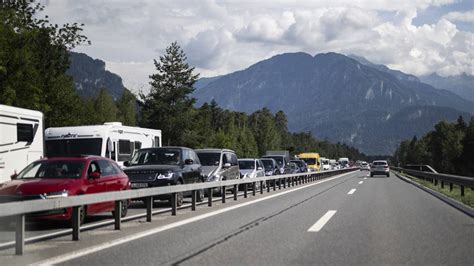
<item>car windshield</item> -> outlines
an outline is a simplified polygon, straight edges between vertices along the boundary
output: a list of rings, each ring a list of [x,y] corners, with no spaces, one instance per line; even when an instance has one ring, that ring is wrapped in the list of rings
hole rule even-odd
[[[204,152],[198,152],[197,154],[201,163],[201,165],[206,166],[218,166],[220,162],[221,153],[217,152],[218,153]]]
[[[255,169],[255,162],[252,160],[240,160],[242,161],[238,161],[239,165],[239,168],[242,169],[253,169],[251,170]]]
[[[308,164],[308,165],[312,165],[316,164],[316,159],[314,158],[300,158]]]
[[[51,161],[47,161],[35,162],[26,167],[23,171],[21,171],[17,178],[20,179],[47,178],[80,178],[82,174],[84,167],[85,162],[81,161],[59,160],[53,160]]]
[[[261,160],[263,164],[265,169],[267,170],[271,170],[273,167],[273,161],[268,159],[261,159]]]
[[[295,164],[299,167],[303,167],[303,165],[301,161],[289,161]]]
[[[53,140],[49,140],[45,141],[46,157],[58,157],[76,155],[101,155],[102,145],[102,138],[90,138],[88,139],[69,139]]]
[[[271,158],[275,160],[279,167],[280,165],[280,167],[283,166],[284,162],[283,161],[283,157],[279,156],[271,157],[273,156],[264,156],[267,158]]]
[[[130,166],[139,165],[179,165],[181,160],[180,157],[180,149],[157,148],[159,149],[146,149],[137,151],[130,162]]]

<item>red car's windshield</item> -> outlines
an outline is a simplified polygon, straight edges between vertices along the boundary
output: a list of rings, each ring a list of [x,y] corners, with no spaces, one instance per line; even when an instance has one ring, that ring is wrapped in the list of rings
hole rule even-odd
[[[26,167],[19,175],[17,179],[47,178],[80,178],[84,168],[85,163],[82,161],[56,160],[46,161],[35,162]]]

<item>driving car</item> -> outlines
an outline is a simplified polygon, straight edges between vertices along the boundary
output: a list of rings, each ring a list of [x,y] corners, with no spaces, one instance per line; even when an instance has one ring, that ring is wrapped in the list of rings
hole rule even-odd
[[[200,160],[202,167],[202,174],[204,182],[211,182],[227,180],[239,179],[240,175],[239,166],[237,156],[233,150],[225,149],[197,149],[195,151]],[[222,192],[220,187],[214,189],[213,194],[220,196]]]
[[[19,174],[12,176],[12,180],[4,183],[0,185],[0,202],[17,201],[40,199],[62,198],[81,195],[126,190],[130,189],[129,179],[116,162],[106,158],[98,156],[80,156],[78,157],[62,157],[43,159],[35,161],[22,170]],[[61,208],[51,211],[34,213],[28,216],[36,219],[57,220],[64,220],[72,224],[72,208]],[[103,202],[80,207],[80,222],[83,223],[86,216],[104,212],[114,211],[114,202]],[[127,214],[129,201],[125,199],[122,203],[121,214],[124,218]]]
[[[384,175],[388,177],[389,177],[389,166],[387,161],[385,160],[375,160],[377,161],[373,161],[372,166],[370,169],[370,176],[372,177],[375,175]]]
[[[360,163],[360,171],[366,171],[364,170],[370,171],[370,167],[368,163],[364,161]]]
[[[242,179],[249,178],[265,177],[265,172],[263,164],[260,160],[261,159],[246,158],[244,159],[239,159],[238,161],[240,172],[241,177]],[[261,182],[257,182],[257,187],[255,188],[259,188]]]
[[[185,147],[179,147],[170,146],[166,147],[161,147],[141,149],[136,152],[130,161],[123,163],[127,168],[124,170],[130,180],[132,189],[136,189],[165,186],[185,184],[198,183],[202,182],[202,167],[199,158],[192,149]],[[192,193],[183,193],[177,193],[177,205],[180,206],[183,204],[184,196],[188,196]],[[171,195],[160,195],[152,198],[160,200],[168,200],[171,204]],[[202,201],[205,193],[201,190],[197,192],[197,201]]]
[[[308,168],[306,163],[302,160],[290,160],[290,163],[294,163],[299,167],[299,171],[300,173],[307,172],[308,172]]]
[[[265,171],[265,175],[268,176],[277,175],[279,172],[279,170],[277,162],[272,158],[260,158],[260,159],[264,166]]]
[[[273,159],[277,162],[278,168],[278,174],[285,174],[288,170],[288,161],[285,155],[265,155],[261,157],[264,158],[269,158]]]

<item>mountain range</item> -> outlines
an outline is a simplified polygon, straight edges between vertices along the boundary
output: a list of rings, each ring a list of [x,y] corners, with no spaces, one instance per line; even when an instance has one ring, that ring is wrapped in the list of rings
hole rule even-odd
[[[314,56],[304,53],[285,53],[259,62],[243,70],[217,77],[201,79],[197,83],[194,95],[197,99],[197,105],[215,100],[221,107],[238,111],[251,112],[266,107],[273,111],[283,110],[287,115],[291,132],[308,131],[320,139],[343,142],[356,147],[368,154],[392,154],[401,140],[422,135],[432,129],[433,125],[441,120],[454,120],[460,115],[467,117],[474,113],[474,103],[449,91],[435,88],[428,84],[421,82],[419,78],[381,65],[376,65],[361,57],[330,53],[318,54]]]
[[[93,98],[97,96],[101,88],[105,88],[115,101],[121,98],[123,93],[126,89],[123,84],[122,79],[119,75],[113,73],[105,69],[105,62],[99,59],[94,59],[83,53],[70,52],[70,65],[67,74],[73,78],[77,92],[83,98]]]

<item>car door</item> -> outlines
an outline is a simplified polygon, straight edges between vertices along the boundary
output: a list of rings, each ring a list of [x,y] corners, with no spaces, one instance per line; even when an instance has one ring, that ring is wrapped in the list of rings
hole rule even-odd
[[[238,164],[238,160],[236,154],[232,153],[230,153],[231,159],[231,165],[230,174],[232,175],[232,179],[240,179],[240,172]]]
[[[120,191],[122,187],[122,184],[118,175],[119,174],[116,170],[115,168],[110,161],[103,159],[105,160],[100,160],[98,161],[100,169],[101,169],[101,178],[103,183],[105,183],[105,192]],[[114,207],[114,202],[112,201],[110,202],[105,202],[100,206],[101,208],[100,212],[101,211],[112,210]]]
[[[257,168],[256,167],[257,175],[255,176],[259,177],[261,177],[265,176],[264,168],[263,164],[260,159],[259,161],[257,158],[256,162]]]
[[[195,152],[193,150],[189,150],[190,156],[192,158],[193,162],[192,172],[193,176],[193,182],[196,183],[202,182],[201,178],[202,176],[202,166],[200,162],[199,158]]]
[[[99,162],[98,160],[94,160],[92,161],[91,161],[88,168],[87,177],[87,182],[85,194],[87,194],[102,193],[106,191],[106,180],[102,177],[102,171],[100,167]],[[97,204],[92,204],[87,206],[87,212],[88,214],[92,214],[100,212],[104,207],[103,206],[107,204],[101,203],[95,203]],[[90,177],[93,172],[99,172],[101,175],[99,178],[95,179]]]
[[[222,155],[222,167],[221,165],[223,180],[228,180],[233,179],[232,170],[231,172],[231,167],[225,167],[226,164],[231,164],[231,157],[229,153],[225,152],[223,152]]]

